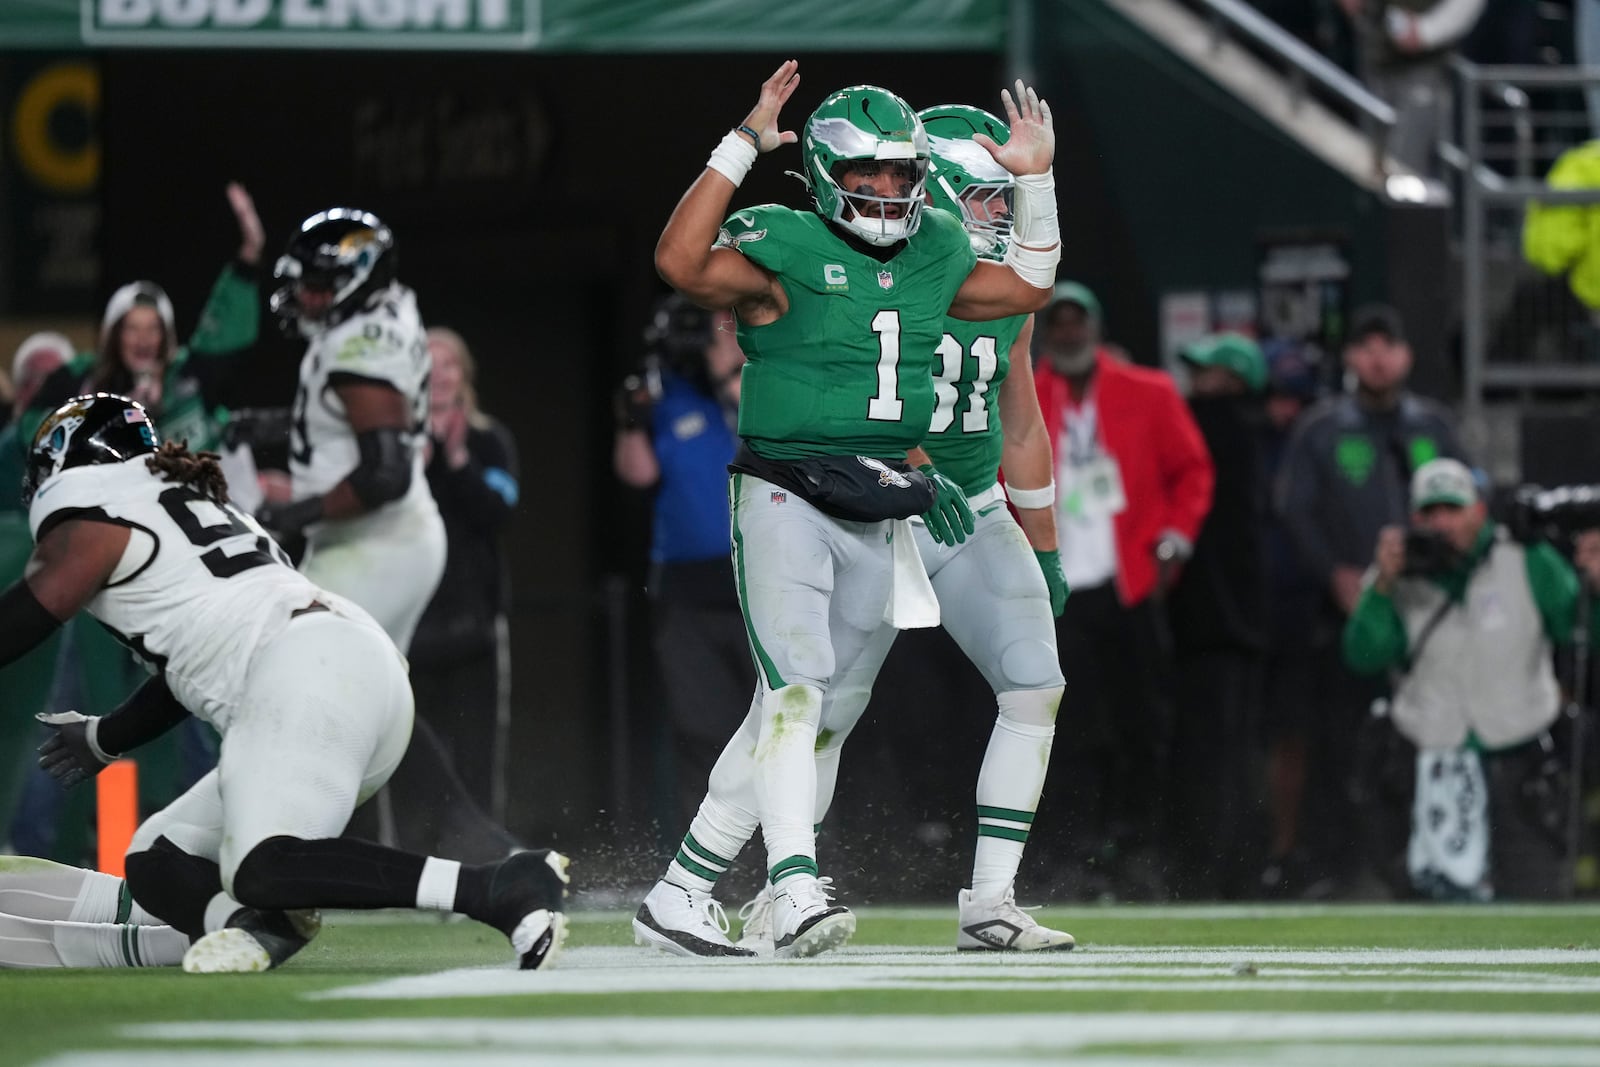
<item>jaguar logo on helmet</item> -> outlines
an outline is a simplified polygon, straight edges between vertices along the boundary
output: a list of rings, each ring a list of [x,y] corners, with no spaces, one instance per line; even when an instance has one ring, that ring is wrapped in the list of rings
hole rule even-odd
[[[389,227],[373,214],[356,208],[331,208],[304,220],[275,265],[273,277],[282,283],[268,301],[281,329],[289,335],[312,339],[372,305],[397,278],[397,254],[395,238]]]
[[[159,439],[142,404],[115,394],[97,393],[74,398],[56,409],[41,422],[27,455],[22,488],[22,503],[26,508],[48,481],[65,470],[82,466],[116,463],[157,451]]]

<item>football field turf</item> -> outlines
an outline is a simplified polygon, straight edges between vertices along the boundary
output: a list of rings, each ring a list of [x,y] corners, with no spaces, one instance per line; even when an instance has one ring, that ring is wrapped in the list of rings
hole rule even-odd
[[[53,1067],[266,1067],[414,1067],[640,1064],[655,1067],[840,1067],[863,1064],[1048,1063],[1106,1065],[1286,1064],[1335,1067],[1526,1065],[1600,1067],[1600,906],[1210,906],[1054,908],[1038,916],[1078,935],[1078,951],[1029,958],[953,952],[953,909],[864,909],[850,948],[805,961],[688,960],[633,947],[625,914],[575,913],[566,953],[551,971],[525,974],[509,969],[505,939],[476,923],[423,921],[393,915],[328,917],[321,937],[285,968],[266,975],[190,976],[175,970],[0,972],[0,1064],[49,1064]]]

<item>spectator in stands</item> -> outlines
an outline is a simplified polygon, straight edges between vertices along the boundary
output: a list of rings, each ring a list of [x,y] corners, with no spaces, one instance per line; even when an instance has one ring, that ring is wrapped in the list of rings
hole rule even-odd
[[[1211,502],[1214,469],[1194,420],[1169,375],[1120,360],[1101,341],[1101,306],[1092,292],[1077,282],[1062,282],[1039,320],[1042,334],[1035,378],[1045,424],[1055,447],[1058,520],[1063,568],[1072,593],[1058,622],[1058,649],[1072,688],[1071,710],[1064,727],[1075,741],[1056,757],[1068,763],[1055,771],[1065,812],[1052,811],[1047,823],[1065,848],[1102,847],[1101,855],[1071,855],[1065,894],[1158,897],[1165,895],[1162,818],[1172,724],[1168,688],[1171,646],[1163,599],[1181,563],[1188,559]]]
[[[1213,498],[1190,559],[1173,588],[1168,607],[1175,648],[1175,718],[1170,819],[1175,877],[1171,887],[1181,899],[1236,898],[1252,894],[1263,850],[1259,724],[1262,672],[1267,633],[1264,545],[1270,500],[1261,473],[1264,419],[1261,398],[1268,378],[1265,359],[1256,341],[1234,332],[1202,338],[1180,352],[1189,372],[1189,406],[1216,471]]]
[[[744,719],[756,679],[730,558],[727,468],[737,446],[736,429],[744,355],[737,342],[731,313],[704,311],[675,293],[660,301],[645,335],[647,354],[643,372],[629,377],[617,394],[613,468],[624,485],[655,492],[648,586],[654,647],[670,726],[676,798],[682,818],[693,819],[711,770],[726,741]]]
[[[1407,869],[1415,892],[1438,899],[1565,898],[1573,892],[1566,837],[1571,811],[1561,773],[1569,762],[1553,736],[1562,699],[1553,668],[1553,646],[1571,641],[1578,603],[1578,580],[1566,560],[1549,544],[1518,545],[1489,519],[1471,470],[1456,460],[1441,457],[1419,467],[1411,481],[1412,534],[1396,524],[1382,529],[1363,592],[1343,632],[1344,655],[1352,668],[1364,674],[1397,672],[1389,720],[1417,752]],[[1600,529],[1579,536],[1576,559],[1591,589],[1600,589]],[[1600,606],[1594,601],[1588,626],[1591,642],[1600,643]]]
[[[1370,800],[1378,784],[1370,774],[1355,776],[1358,738],[1372,702],[1384,693],[1381,681],[1354,675],[1344,666],[1339,651],[1340,634],[1361,593],[1363,573],[1382,527],[1406,521],[1408,484],[1416,468],[1439,455],[1464,458],[1451,415],[1443,407],[1406,390],[1413,357],[1398,312],[1386,305],[1368,305],[1355,311],[1343,347],[1345,367],[1354,380],[1354,391],[1326,399],[1304,414],[1288,445],[1275,488],[1276,505],[1300,559],[1326,591],[1310,635],[1318,662],[1318,673],[1307,695],[1310,730],[1304,810],[1292,816],[1313,840],[1302,841],[1310,854],[1304,876],[1317,881],[1332,875],[1349,883],[1366,862],[1392,878],[1384,843],[1356,839],[1358,827],[1374,833],[1393,826],[1378,817],[1397,814]],[[1369,803],[1365,819],[1351,819],[1350,790]]]
[[[34,544],[20,496],[27,442],[21,440],[11,416],[24,413],[41,383],[75,355],[71,341],[59,333],[41,332],[28,336],[16,350],[11,364],[12,402],[5,428],[0,431],[0,588],[20,578]],[[6,713],[0,720],[0,827],[10,827],[17,794],[33,762],[33,746],[27,742],[36,728],[31,714],[45,709],[60,640],[53,637],[18,661],[0,672],[0,692],[5,693]]]
[[[432,360],[429,458],[425,473],[446,529],[447,553],[444,574],[416,629],[408,654],[418,713],[430,721],[474,801],[502,825],[506,817],[506,756],[509,749],[511,665],[508,644],[508,581],[499,536],[519,501],[516,443],[506,426],[480,409],[476,387],[476,363],[464,339],[456,331],[435,326],[426,332]]]
[[[1448,60],[1456,45],[1470,33],[1483,11],[1486,0],[1337,0],[1354,28],[1357,45],[1357,73],[1370,89],[1394,108],[1398,117],[1387,146],[1390,155],[1417,174],[1431,175],[1436,171],[1436,143],[1454,139],[1455,86]]]
[[[1304,853],[1299,849],[1299,817],[1306,778],[1306,753],[1317,674],[1312,637],[1326,591],[1295,550],[1281,516],[1274,509],[1269,515],[1263,544],[1268,604],[1267,653],[1263,691],[1263,740],[1266,746],[1266,779],[1270,825],[1267,862],[1260,874],[1257,890],[1268,897],[1306,890]],[[1321,389],[1315,350],[1302,341],[1270,339],[1263,346],[1268,374],[1261,480],[1270,494],[1285,455],[1287,443],[1302,413],[1318,399]]]

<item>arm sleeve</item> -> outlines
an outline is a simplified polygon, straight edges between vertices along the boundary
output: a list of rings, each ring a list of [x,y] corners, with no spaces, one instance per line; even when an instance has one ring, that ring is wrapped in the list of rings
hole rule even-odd
[[[1404,625],[1392,599],[1369,586],[1362,594],[1343,631],[1342,649],[1346,664],[1359,675],[1376,675],[1389,668],[1403,666],[1408,654],[1408,640]]]
[[[1315,439],[1308,424],[1303,422],[1291,436],[1274,489],[1275,507],[1302,562],[1322,586],[1327,584],[1336,562],[1334,554],[1320,527],[1317,514],[1317,503],[1321,495],[1321,482],[1315,455]]]
[[[1168,505],[1162,528],[1175,530],[1182,534],[1193,544],[1212,505],[1215,482],[1215,470],[1212,458],[1192,414],[1174,386],[1165,391],[1168,412],[1164,421],[1168,428],[1168,440],[1159,453],[1166,498]]]
[[[1556,645],[1569,643],[1573,635],[1579,588],[1577,575],[1564,558],[1551,545],[1540,543],[1526,547],[1524,559],[1526,572],[1531,592],[1541,618],[1545,634]]]
[[[206,356],[235,354],[253,346],[258,339],[260,320],[260,293],[254,268],[234,260],[225,266],[214,285],[187,346],[192,355]]]
[[[97,740],[103,752],[116,755],[124,754],[158,737],[188,717],[191,713],[173,695],[163,678],[153,677],[143,684],[125,701],[101,720],[97,729]]]

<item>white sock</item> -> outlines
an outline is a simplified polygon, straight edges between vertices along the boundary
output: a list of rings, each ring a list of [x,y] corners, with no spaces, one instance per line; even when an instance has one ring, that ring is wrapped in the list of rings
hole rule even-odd
[[[673,860],[669,863],[666,880],[687,888],[710,892],[719,878],[723,875],[758,826],[755,816],[708,794],[703,800]]]
[[[458,880],[461,864],[457,861],[428,856],[425,861],[416,892],[416,906],[419,910],[454,911]]]
[[[8,915],[45,920],[63,920],[79,922],[119,922],[128,917],[118,915],[120,892],[123,887],[122,879],[83,868],[31,857],[0,857],[0,911]]]
[[[982,764],[976,790],[978,829],[972,884],[973,898],[990,899],[1004,895],[1015,879],[1042,791],[1055,732],[1053,721],[1061,690],[1010,691],[998,695],[1000,708]],[[1037,724],[1041,718],[1051,725]]]
[[[822,691],[814,686],[795,684],[765,693],[762,702],[762,722],[755,754],[755,787],[760,821],[768,857],[769,877],[777,878],[795,867],[793,860],[808,860],[811,875],[816,873],[814,819],[817,778],[814,750],[822,702]]]
[[[189,938],[170,927],[103,923],[78,923],[61,920],[41,920],[0,913],[0,967],[32,969],[61,967],[96,968],[174,965],[180,963],[189,945]]]
[[[64,922],[54,924],[53,939],[63,967],[133,967],[168,966],[180,964],[190,944],[188,937],[171,927],[100,923],[90,924]]]

